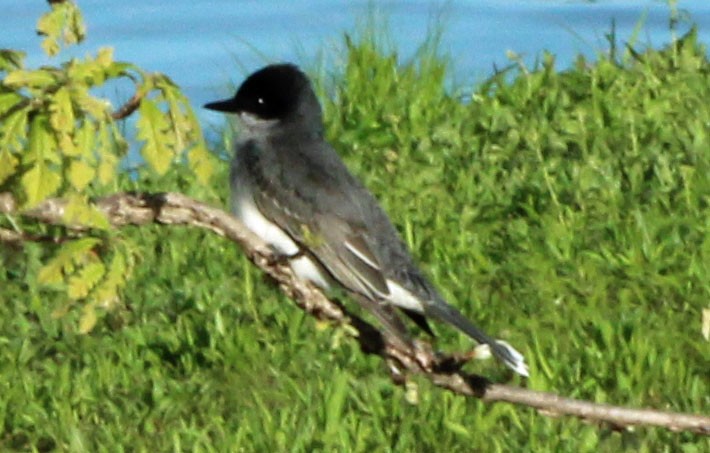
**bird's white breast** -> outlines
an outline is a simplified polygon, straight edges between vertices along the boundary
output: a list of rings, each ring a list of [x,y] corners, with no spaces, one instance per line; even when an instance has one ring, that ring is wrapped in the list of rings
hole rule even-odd
[[[295,255],[299,250],[298,245],[279,227],[264,216],[255,205],[251,197],[243,196],[236,200],[233,207],[235,216],[241,220],[249,230],[250,230],[271,246],[278,252],[285,255]]]
[[[296,255],[300,250],[298,245],[278,226],[269,220],[262,214],[249,196],[240,196],[233,204],[234,215],[241,220],[247,228],[271,246],[279,253],[288,256]],[[330,286],[320,267],[308,256],[300,256],[290,260],[290,266],[299,279],[310,281],[324,289],[328,289]]]

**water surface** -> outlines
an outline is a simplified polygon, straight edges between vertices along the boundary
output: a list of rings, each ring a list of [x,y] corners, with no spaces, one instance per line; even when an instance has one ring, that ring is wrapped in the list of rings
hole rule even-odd
[[[665,2],[654,0],[601,0],[596,2],[547,0],[392,1],[299,0],[286,2],[217,0],[160,2],[143,0],[84,0],[79,2],[88,24],[88,40],[71,53],[78,55],[93,53],[99,46],[113,46],[116,59],[134,62],[146,70],[166,73],[182,87],[195,106],[228,94],[230,86],[266,62],[285,61],[308,65],[324,54],[328,63],[337,66],[344,33],[356,31],[358,23],[367,17],[373,3],[388,22],[393,45],[404,58],[411,55],[426,37],[432,21],[438,21],[444,28],[441,50],[452,57],[455,80],[460,83],[476,82],[491,74],[494,66],[503,67],[509,63],[506,52],[512,50],[531,63],[546,49],[556,55],[559,67],[567,67],[579,52],[591,56],[608,45],[604,37],[614,20],[619,39],[630,39],[637,24],[644,20],[637,39],[640,43],[658,47],[669,41],[669,9]],[[34,30],[37,18],[46,8],[46,1],[0,0],[5,25],[0,47],[21,49],[27,52],[30,67],[51,62],[41,53]],[[710,0],[680,0],[679,5],[700,27],[702,42],[710,42]],[[206,122],[221,121],[221,116],[204,110],[199,113]]]

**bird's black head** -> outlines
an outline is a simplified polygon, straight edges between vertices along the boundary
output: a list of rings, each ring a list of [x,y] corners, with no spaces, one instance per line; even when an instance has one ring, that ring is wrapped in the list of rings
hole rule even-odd
[[[315,120],[320,121],[320,107],[306,75],[293,64],[273,64],[265,67],[250,75],[242,84],[233,98],[206,104],[204,108],[231,113],[247,113],[263,120],[299,121],[299,119],[309,121]]]

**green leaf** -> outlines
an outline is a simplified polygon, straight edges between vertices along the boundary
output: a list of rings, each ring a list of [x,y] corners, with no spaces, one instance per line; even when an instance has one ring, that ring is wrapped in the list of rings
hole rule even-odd
[[[86,237],[73,241],[69,242],[62,248],[63,252],[70,256],[74,257],[91,251],[91,250],[102,242],[101,239],[93,237]]]
[[[85,38],[86,32],[86,28],[81,10],[73,3],[70,11],[69,24],[70,33],[65,34],[65,42],[69,44],[76,44],[82,42]]]
[[[110,153],[104,153],[101,158],[98,168],[98,180],[100,184],[105,185],[114,180],[116,176],[116,169],[118,162],[118,158],[114,155]]]
[[[133,64],[125,62],[112,62],[106,69],[106,76],[110,78],[125,76],[129,76],[129,73],[132,72],[143,73],[138,67]]]
[[[36,114],[32,121],[29,132],[29,142],[27,147],[27,151],[23,156],[23,163],[27,164],[39,161],[45,160],[55,164],[61,164],[61,157],[58,151],[57,143],[53,132],[49,126],[46,114]]]
[[[160,98],[166,100],[168,107],[168,112],[171,124],[172,131],[175,135],[176,139],[176,149],[183,149],[185,141],[189,139],[190,131],[194,126],[189,122],[185,111],[189,109],[189,102],[180,91],[178,87],[166,76],[153,76],[155,83],[155,87],[161,91]]]
[[[41,45],[47,55],[52,56],[56,55],[60,49],[60,43],[73,44],[80,42],[84,39],[86,30],[81,12],[73,2],[68,1],[52,3],[52,10],[44,15],[38,20],[37,27],[37,33],[46,37],[43,41]]]
[[[215,170],[214,163],[209,153],[203,143],[200,143],[194,147],[187,153],[189,167],[194,172],[197,177],[199,182],[206,184],[209,182]]]
[[[103,263],[96,258],[95,261],[89,263],[68,279],[67,294],[71,299],[78,299],[85,298],[89,293],[105,274],[105,267]]]
[[[83,60],[71,60],[67,67],[67,74],[70,80],[74,82],[75,87],[77,83],[83,85],[85,90],[89,87],[95,86],[103,84],[108,77],[116,77],[109,74],[112,70],[113,60],[113,49],[109,47],[104,47],[99,50],[95,58],[88,57]]]
[[[7,49],[0,49],[0,71],[6,71],[20,69],[23,67],[26,52]]]
[[[76,126],[73,106],[71,97],[69,91],[66,87],[61,87],[52,97],[52,101],[49,107],[50,115],[50,124],[54,130],[58,140],[59,148],[64,155],[76,155],[78,151],[72,138]]]
[[[119,297],[118,291],[125,283],[129,271],[124,254],[118,251],[113,257],[108,267],[108,271],[104,279],[96,288],[92,296],[101,307],[111,307]]]
[[[49,107],[50,115],[50,125],[57,131],[61,133],[70,133],[73,131],[75,124],[75,119],[71,96],[68,89],[65,87],[60,87],[51,98],[51,103]]]
[[[68,179],[71,185],[78,191],[83,191],[86,187],[93,179],[96,173],[96,170],[81,160],[72,160],[69,166],[68,173]]]
[[[79,127],[74,133],[75,149],[74,147],[75,153],[70,155],[65,149],[64,154],[70,156],[77,156],[82,155],[88,163],[95,164],[95,152],[94,148],[96,137],[96,122],[87,119],[84,120]]]
[[[174,136],[173,150],[181,150],[190,147],[187,156],[190,167],[201,182],[207,182],[213,173],[214,166],[205,146],[198,120],[191,108],[189,101],[171,79],[165,75],[153,76],[155,87],[161,91],[158,99],[164,99],[168,106],[168,117],[170,121],[168,125],[168,134]]]
[[[72,98],[78,110],[99,120],[108,120],[111,107],[111,104],[106,100],[92,96],[87,86],[75,84],[72,90]]]
[[[95,60],[98,65],[103,68],[107,69],[111,67],[113,63],[113,53],[114,51],[112,47],[103,47],[98,50],[97,56]]]
[[[60,257],[56,256],[54,258],[41,267],[37,275],[37,279],[38,283],[43,284],[60,284],[63,280],[63,276],[62,272],[64,264],[63,260],[57,259]]]
[[[21,109],[6,117],[5,119],[0,125],[0,148],[7,151],[20,151],[24,148],[27,141],[27,109]]]
[[[59,37],[62,27],[64,10],[59,8],[66,8],[63,4],[53,5],[52,10],[41,16],[37,23],[37,34],[46,36],[41,45],[46,54],[50,56],[56,55],[59,51]]]
[[[6,86],[12,88],[20,88],[24,87],[39,88],[45,88],[56,83],[57,81],[57,76],[55,70],[43,69],[37,69],[35,70],[15,70],[8,73],[2,83]]]
[[[137,137],[145,142],[141,152],[146,161],[157,173],[162,175],[168,170],[173,158],[171,147],[174,143],[166,132],[169,126],[165,118],[165,114],[159,109],[154,101],[145,98],[141,103],[139,110],[140,116],[137,122],[137,126],[138,130]]]
[[[55,256],[41,268],[38,273],[38,282],[45,284],[60,283],[63,279],[63,273],[71,273],[74,269],[74,263],[84,261],[84,257],[97,245],[101,243],[100,239],[92,237],[86,237],[63,244],[57,252]]]
[[[96,308],[94,304],[89,304],[84,306],[81,317],[79,323],[78,331],[82,334],[86,334],[90,332],[95,327],[97,320]]]
[[[61,185],[62,179],[59,173],[48,168],[44,161],[38,161],[33,167],[22,176],[21,183],[25,192],[26,200],[25,207],[27,208],[35,206],[46,198],[54,194],[58,190]]]
[[[8,178],[15,173],[16,168],[18,163],[18,159],[14,156],[11,153],[8,149],[0,149],[0,185]]]
[[[23,164],[31,164],[31,168],[22,176],[21,181],[26,197],[25,207],[32,207],[47,197],[52,195],[60,188],[62,179],[58,171],[49,167],[48,163],[59,164],[61,159],[57,152],[57,144],[52,133],[49,129],[47,116],[39,114],[34,117],[30,129],[29,140],[27,152],[23,155]]]
[[[27,99],[25,97],[14,91],[9,91],[5,92],[0,92],[0,116],[5,114],[12,109],[16,109],[20,107],[23,102],[27,103]]]
[[[101,120],[98,124],[99,131],[97,135],[98,139],[98,143],[95,149],[99,159],[98,176],[99,183],[103,185],[107,184],[115,179],[120,155],[125,145],[125,142],[116,127],[115,123],[108,123]]]

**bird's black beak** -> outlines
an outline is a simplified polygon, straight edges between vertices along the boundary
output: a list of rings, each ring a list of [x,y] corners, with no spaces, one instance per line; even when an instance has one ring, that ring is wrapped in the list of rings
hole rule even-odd
[[[235,98],[231,98],[225,100],[217,101],[205,104],[203,107],[207,109],[212,110],[223,112],[227,112],[234,113],[239,110]]]

